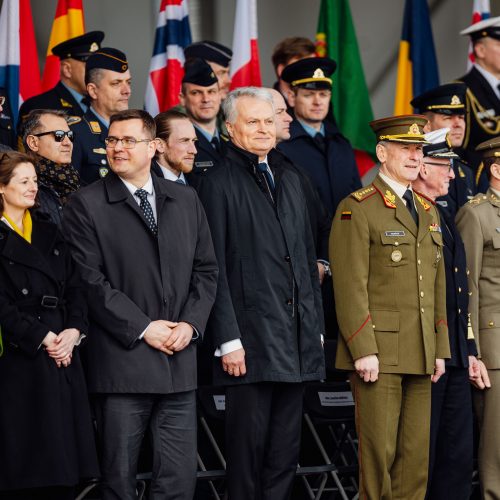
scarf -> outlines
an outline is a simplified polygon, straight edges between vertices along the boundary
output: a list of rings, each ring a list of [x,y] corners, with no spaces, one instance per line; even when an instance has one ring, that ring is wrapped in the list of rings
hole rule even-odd
[[[80,176],[77,170],[70,164],[58,164],[45,158],[39,157],[36,166],[39,183],[54,190],[61,201],[62,205],[66,203],[69,195],[76,191],[80,188]]]
[[[6,213],[2,213],[2,218],[6,220],[8,224],[12,229],[29,243],[31,243],[32,231],[32,221],[31,216],[29,210],[25,210],[22,221],[23,230],[20,229]]]

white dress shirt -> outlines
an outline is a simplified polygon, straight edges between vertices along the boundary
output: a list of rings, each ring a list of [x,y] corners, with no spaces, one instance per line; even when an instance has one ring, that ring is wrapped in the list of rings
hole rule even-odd
[[[395,193],[403,202],[406,207],[407,203],[403,198],[403,196],[407,189],[409,189],[413,192],[411,185],[405,186],[399,183],[380,172],[378,173],[382,179]],[[418,214],[418,209],[417,212]]]
[[[175,182],[179,180],[183,181],[185,185],[187,183],[184,175],[182,171],[178,176],[174,173],[165,167],[163,166],[158,162],[157,163],[161,170],[165,179]]]
[[[127,181],[120,177],[121,180],[133,196],[134,199],[139,206],[141,201],[139,197],[134,194],[139,189],[145,190],[148,194],[147,199],[151,206],[155,220],[156,222],[157,220],[156,201],[155,196],[152,178],[150,175],[148,180],[142,188],[139,188]]]
[[[492,74],[478,64],[474,64],[474,66],[478,71],[486,80],[499,100],[500,98],[500,91],[498,88],[499,83],[500,85],[500,80],[499,80]]]

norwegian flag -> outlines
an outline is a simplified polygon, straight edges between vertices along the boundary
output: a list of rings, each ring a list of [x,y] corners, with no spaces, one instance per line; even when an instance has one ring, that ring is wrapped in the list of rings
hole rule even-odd
[[[188,0],[162,0],[157,23],[154,45],[145,97],[145,109],[153,116],[172,107],[179,103],[179,93],[184,72],[183,68],[185,59],[183,49],[191,43],[191,34],[188,13]]]
[[[490,10],[490,0],[474,0],[473,7],[472,24],[482,21],[491,17]],[[467,64],[467,70],[470,70],[474,61],[474,56],[472,44],[473,43],[469,43],[468,57]]]

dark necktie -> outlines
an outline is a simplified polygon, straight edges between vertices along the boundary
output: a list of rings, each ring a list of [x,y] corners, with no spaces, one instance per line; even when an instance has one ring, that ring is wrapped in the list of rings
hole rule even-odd
[[[158,231],[152,208],[150,203],[147,198],[149,193],[143,189],[139,189],[134,193],[140,200],[140,207],[143,212],[149,228],[153,233],[156,237]]]
[[[273,193],[274,195],[275,186],[273,178],[270,172],[269,173],[268,165],[264,162],[258,163],[258,167],[259,171],[263,173],[266,179],[268,185],[272,195]]]
[[[416,225],[418,226],[418,216],[414,202],[413,197],[412,190],[408,189],[404,192],[403,198],[406,202],[406,206],[410,213]]]
[[[313,139],[315,143],[324,154],[325,151],[325,146],[326,146],[325,142],[325,138],[322,134],[318,132],[314,137]]]
[[[220,143],[218,138],[214,135],[212,138],[211,143],[213,148],[219,153],[220,153]]]
[[[183,185],[186,185],[185,181],[180,178],[177,178],[175,182]]]

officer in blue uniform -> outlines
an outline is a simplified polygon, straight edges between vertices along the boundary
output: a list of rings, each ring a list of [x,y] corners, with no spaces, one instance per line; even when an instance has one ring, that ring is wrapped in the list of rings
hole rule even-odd
[[[451,129],[448,135],[451,146],[456,154],[452,161],[455,178],[451,180],[448,194],[436,200],[437,204],[448,209],[451,214],[456,214],[461,206],[473,198],[477,191],[474,173],[471,167],[460,156],[464,154],[462,147],[466,131],[465,112],[466,94],[467,86],[462,83],[449,83],[429,90],[414,98],[411,103],[418,113],[425,115],[428,119],[430,130],[434,131],[445,128]]]
[[[84,78],[85,68],[85,63],[89,56],[99,50],[104,36],[103,31],[93,31],[65,41],[53,47],[52,53],[60,58],[61,63],[60,72],[60,80],[55,87],[46,92],[28,99],[21,105],[19,113],[21,120],[33,109],[58,109],[65,110],[69,116],[82,116],[88,107]]]
[[[470,498],[473,464],[473,430],[472,403],[470,381],[474,382],[478,378],[479,370],[476,345],[468,314],[469,296],[465,248],[454,221],[455,214],[450,207],[436,204],[441,218],[441,232],[444,244],[443,250],[446,278],[446,298],[448,330],[451,356],[446,362],[446,371],[432,387],[431,400],[431,424],[428,485],[426,499],[439,500],[446,498],[457,500],[466,500]],[[437,131],[426,135],[426,139],[434,142],[423,146],[424,157],[419,176],[412,184],[413,188],[433,200],[446,194],[448,184],[455,176],[451,161],[457,157],[446,140],[446,132],[450,129],[442,129],[442,135]]]
[[[279,144],[278,148],[309,174],[329,214],[333,216],[340,201],[361,187],[361,183],[353,150],[349,142],[340,132],[335,124],[326,120],[331,99],[332,80],[331,76],[337,65],[332,59],[319,57],[302,59],[285,67],[282,73],[282,79],[291,85],[292,91],[289,96],[289,103],[293,106],[295,118],[290,127],[291,138]]]
[[[126,54],[114,48],[102,48],[87,60],[85,72],[85,79],[90,100],[90,107],[80,119],[70,125],[75,135],[72,161],[73,165],[80,173],[82,184],[88,184],[106,176],[109,171],[109,166],[106,154],[105,138],[107,137],[110,117],[114,113],[128,108],[128,102],[131,94],[130,83],[130,74]]]

